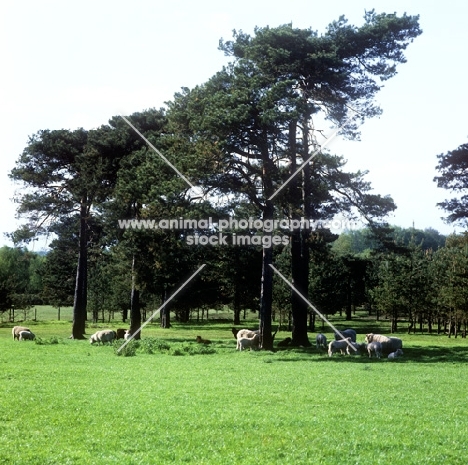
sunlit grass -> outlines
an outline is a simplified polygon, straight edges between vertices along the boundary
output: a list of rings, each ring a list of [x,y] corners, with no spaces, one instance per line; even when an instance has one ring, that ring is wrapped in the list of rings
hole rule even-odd
[[[169,463],[234,464],[253,461],[270,464],[332,463],[379,464],[466,464],[468,424],[465,407],[468,354],[467,339],[449,339],[445,336],[398,334],[404,341],[404,358],[393,362],[360,357],[328,356],[314,348],[285,350],[274,352],[236,352],[230,324],[166,329],[149,325],[140,344],[152,350],[137,350],[134,357],[118,357],[114,346],[91,346],[88,341],[69,340],[70,323],[39,323],[32,328],[43,343],[12,341],[10,327],[0,327],[0,464],[91,464],[112,461],[129,464],[165,464]],[[198,355],[195,341],[197,333],[212,340],[213,353]],[[171,349],[179,349],[184,356],[175,356]],[[289,333],[277,333],[278,341]],[[354,321],[348,326],[360,326]]]

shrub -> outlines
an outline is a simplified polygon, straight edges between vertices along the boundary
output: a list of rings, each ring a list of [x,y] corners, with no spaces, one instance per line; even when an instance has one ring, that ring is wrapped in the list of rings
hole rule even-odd
[[[54,336],[49,337],[48,339],[39,337],[36,336],[34,340],[35,343],[39,345],[48,345],[59,344],[59,340],[58,337]]]

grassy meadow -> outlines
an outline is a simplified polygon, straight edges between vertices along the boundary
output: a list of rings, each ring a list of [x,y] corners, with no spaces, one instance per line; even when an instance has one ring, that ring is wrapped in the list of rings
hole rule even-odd
[[[66,318],[56,321],[56,310],[50,312],[51,319],[42,319],[48,309],[41,308],[36,321],[25,322],[37,336],[37,342],[12,340],[10,323],[0,323],[0,464],[92,464],[109,462],[127,464],[236,464],[245,463],[284,464],[465,464],[468,456],[468,417],[465,403],[468,390],[468,339],[424,334],[398,334],[404,341],[404,358],[395,361],[370,359],[366,357],[337,355],[331,358],[323,351],[296,348],[273,352],[255,351],[236,352],[230,323],[213,321],[197,324],[177,325],[165,331],[153,323],[144,329],[142,342],[128,344],[129,351],[119,356],[115,353],[121,344],[98,346],[68,339],[72,325]],[[349,326],[356,328],[361,342],[369,329],[388,334],[388,322],[377,322],[361,317],[350,323],[335,317],[332,322],[342,329]],[[212,340],[212,345],[205,347],[194,343],[196,335]],[[121,323],[113,322],[96,327],[124,327]],[[277,333],[276,341],[283,339],[288,333]],[[89,325],[88,334],[98,329]],[[326,328],[324,332],[330,340],[331,332]],[[256,325],[251,321],[244,326]]]

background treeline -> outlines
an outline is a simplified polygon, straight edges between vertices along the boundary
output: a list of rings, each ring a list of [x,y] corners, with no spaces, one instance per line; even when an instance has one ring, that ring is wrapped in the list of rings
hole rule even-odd
[[[10,236],[16,245],[23,244],[42,234],[53,234],[50,251],[41,266],[42,292],[28,283],[8,290],[4,308],[25,306],[37,296],[56,306],[73,304],[72,338],[83,339],[87,319],[104,319],[106,312],[119,312],[135,333],[148,312],[161,306],[161,325],[169,328],[171,315],[183,322],[197,312],[228,305],[234,310],[234,323],[239,325],[242,312],[249,308],[258,313],[261,348],[273,348],[272,321],[277,320],[291,328],[292,346],[309,346],[308,331],[315,323],[306,301],[299,296],[309,297],[326,315],[344,309],[349,320],[355,306],[366,306],[372,315],[389,317],[393,332],[404,317],[415,327],[419,324],[459,331],[466,320],[459,280],[463,278],[463,239],[454,239],[445,245],[438,232],[390,229],[384,219],[397,208],[391,196],[375,194],[363,171],[348,172],[345,158],[323,149],[336,134],[351,139],[358,138],[361,123],[382,113],[374,98],[385,82],[396,75],[397,67],[406,61],[404,50],[422,33],[417,16],[378,13],[367,10],[362,26],[351,26],[343,16],[329,24],[322,35],[312,29],[298,29],[289,24],[276,27],[255,28],[253,36],[236,30],[231,41],[220,40],[219,48],[231,61],[204,83],[191,88],[182,88],[165,107],[111,118],[108,123],[92,130],[41,130],[32,135],[9,176],[22,186],[15,198],[19,214],[29,222]],[[274,220],[296,221],[302,218],[325,224],[337,218],[362,219],[367,228],[338,237],[327,228],[286,230],[230,229],[222,232],[228,240],[224,246],[189,245],[187,238],[222,239],[216,227],[171,230],[119,228],[121,220],[208,219],[253,218],[265,224]],[[438,185],[457,190],[463,183],[454,182],[466,152],[461,151],[456,165],[440,154]],[[208,265],[173,301],[170,296],[203,264]],[[441,207],[456,210],[454,221],[464,217],[464,204],[451,201]],[[237,234],[248,236],[253,246],[232,246],[232,238]],[[278,269],[294,286],[294,293],[278,278]],[[278,236],[282,245],[261,247]],[[18,295],[29,295],[27,302],[20,303]],[[336,128],[334,134],[326,134],[330,127]]]
[[[383,250],[370,229],[344,232],[338,236],[317,233],[312,245],[310,273],[309,299],[325,314],[343,313],[351,320],[356,307],[365,308],[370,317],[389,320],[389,330],[434,331],[457,335],[466,331],[468,312],[468,235],[444,236],[432,229],[421,230],[395,227],[388,235],[394,250]],[[184,247],[184,243],[177,240],[171,245],[168,237],[154,255],[145,258],[158,265],[146,267],[144,283],[140,283],[140,302],[144,318],[160,306],[181,279],[203,259],[208,265],[206,273],[169,307],[178,322],[198,321],[208,310],[228,308],[235,310],[235,323],[240,324],[244,311],[256,311],[258,307],[261,250],[255,247],[215,246]],[[46,254],[37,254],[22,248],[0,248],[0,307],[2,312],[19,311],[22,318],[33,305],[47,304],[57,307],[73,305],[77,256],[75,243],[63,235],[51,242],[51,250]],[[89,318],[96,322],[112,319],[128,320],[132,272],[130,260],[124,256],[118,246],[100,246],[96,243],[90,250],[88,290]],[[285,329],[291,326],[290,289],[279,279],[275,280],[273,302],[273,319]],[[287,272],[290,247],[279,247],[275,249],[277,267]],[[141,239],[153,244],[155,231],[131,231]],[[314,312],[310,312],[309,328],[315,330]]]

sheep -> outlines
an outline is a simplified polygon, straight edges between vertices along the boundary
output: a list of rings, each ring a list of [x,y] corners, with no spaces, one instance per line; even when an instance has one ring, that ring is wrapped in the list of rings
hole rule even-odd
[[[380,359],[382,354],[382,344],[378,341],[374,341],[368,344],[367,345],[367,351],[370,359],[371,357],[372,359],[372,353],[374,353],[376,357]]]
[[[259,333],[259,330],[242,329],[240,330],[233,327],[231,331],[235,339],[237,340],[237,336],[241,331],[248,332]]]
[[[340,333],[346,338],[350,337],[352,342],[356,342],[356,331],[353,329],[347,328],[349,329],[341,330]],[[339,333],[335,332],[335,340],[337,340],[338,341],[343,339]]]
[[[346,338],[347,339],[336,341],[331,341],[328,346],[328,354],[331,358],[333,354],[339,351],[340,351],[341,354],[344,354],[348,345],[348,344],[352,342],[350,337]]]
[[[90,336],[90,344],[97,342],[99,346],[102,341],[103,344],[107,342],[112,343],[112,342],[116,337],[116,332],[112,330],[102,330],[97,332]]]
[[[236,337],[237,341],[240,338],[246,337],[250,338],[254,336],[254,335],[258,335],[260,331],[258,330],[242,329],[238,331]]]
[[[237,343],[236,350],[242,351],[243,350],[247,348],[253,349],[258,348],[259,344],[259,334],[255,334],[251,337],[242,337],[242,336],[237,338]]]
[[[34,340],[35,338],[35,334],[30,331],[28,331],[22,330],[24,331],[20,331],[18,339],[19,341],[26,340]]]
[[[196,341],[197,343],[206,344],[211,344],[211,341],[206,339],[204,339],[200,336],[198,336],[196,337]]]
[[[398,349],[402,349],[402,340],[398,338],[394,337],[388,337],[383,335],[370,333],[367,334],[365,339],[366,343],[370,343],[376,341],[380,342],[382,346],[382,351],[385,355],[398,350]]]
[[[327,347],[327,339],[325,335],[321,333],[318,333],[316,337],[316,347],[317,349],[322,348],[326,349]]]
[[[360,344],[355,342],[351,342],[349,346],[348,344],[346,348],[346,353],[349,355],[362,355],[363,351],[367,348],[365,344]]]
[[[127,330],[122,328],[119,328],[115,330],[116,335],[115,339],[123,339],[125,338],[125,334]]]
[[[400,357],[403,356],[403,352],[402,349],[398,349],[394,352],[392,352],[388,355],[388,359],[390,359],[392,360]]]
[[[13,340],[18,339],[19,341],[19,333],[22,331],[29,331],[30,333],[30,329],[28,327],[20,326],[15,326],[12,328],[12,332]]]
[[[126,330],[124,334],[124,340],[128,340],[130,339],[132,335],[130,331],[131,330]]]

